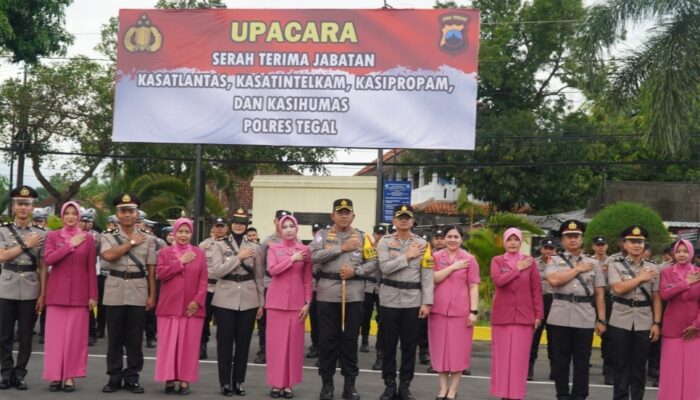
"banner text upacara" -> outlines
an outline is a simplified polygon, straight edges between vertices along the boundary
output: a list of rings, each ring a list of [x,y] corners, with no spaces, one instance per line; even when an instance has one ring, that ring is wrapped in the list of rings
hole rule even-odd
[[[277,21],[266,22],[258,21],[232,21],[231,26],[231,40],[236,43],[257,42],[261,39],[265,42],[270,43],[274,42],[281,43],[358,43],[358,36],[353,22],[328,22],[308,21],[304,22],[292,21],[284,23]]]

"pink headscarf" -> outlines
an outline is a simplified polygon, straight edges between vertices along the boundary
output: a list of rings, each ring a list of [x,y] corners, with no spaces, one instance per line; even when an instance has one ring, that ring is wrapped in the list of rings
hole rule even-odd
[[[503,255],[508,265],[514,268],[517,266],[517,262],[525,256],[521,254],[520,255],[519,250],[513,253],[507,252]],[[516,236],[522,243],[522,232],[517,228],[511,227],[506,230],[503,235],[503,242],[505,246],[505,244],[511,236]]]
[[[683,244],[686,248],[688,250],[689,256],[688,262],[683,264],[679,264],[678,262],[674,262],[674,266],[679,266],[685,268],[686,268],[691,264],[692,264],[694,256],[694,249],[692,245],[689,240],[679,239],[674,245],[672,249],[674,255],[680,245]]]
[[[74,236],[80,234],[82,231],[78,225],[78,222],[74,226],[70,226],[64,225],[61,229],[60,236],[66,240],[70,240]],[[74,201],[70,201],[63,204],[61,208],[60,215],[63,219],[66,209],[71,206],[75,208],[77,215],[77,220],[79,223],[81,215],[80,208],[78,203]]]
[[[193,232],[193,223],[190,219],[182,217],[182,218],[177,219],[173,225],[173,232],[175,236],[179,228],[183,225],[189,226],[190,232]],[[173,246],[175,253],[179,256],[191,250],[192,246],[191,243],[181,244],[175,239]]]
[[[277,221],[277,229],[284,242],[287,246],[294,245],[297,243],[296,236],[296,234],[294,239],[290,240],[284,239],[282,236],[282,229],[284,222],[288,220],[292,221],[295,227],[296,233],[298,233],[298,222],[295,217],[294,217],[290,215],[286,215],[282,217]]]

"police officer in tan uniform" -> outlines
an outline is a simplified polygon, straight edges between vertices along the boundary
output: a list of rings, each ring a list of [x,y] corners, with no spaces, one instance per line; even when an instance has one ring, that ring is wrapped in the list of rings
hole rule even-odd
[[[395,206],[393,217],[393,223],[397,230],[394,234],[385,236],[380,240],[377,249],[382,277],[380,290],[381,324],[383,346],[383,365],[382,374],[385,384],[385,390],[379,400],[392,400],[396,398],[403,400],[414,400],[409,388],[414,375],[415,362],[419,325],[419,320],[428,317],[433,301],[433,269],[422,265],[422,260],[427,244],[425,240],[411,232],[414,221],[413,208],[407,204]],[[396,349],[400,338],[401,344],[401,362],[399,376],[400,382],[397,393],[396,378]]]
[[[623,245],[627,256],[610,257],[606,262],[613,304],[608,328],[608,332],[612,345],[614,370],[614,386],[613,399],[642,399],[644,395],[647,357],[651,343],[657,341],[660,336],[660,326],[662,319],[662,304],[659,292],[659,270],[658,266],[642,258],[645,241],[648,235],[647,231],[643,226],[633,225],[622,231]]]
[[[204,250],[207,263],[208,275],[208,284],[206,302],[206,313],[200,347],[200,361],[208,358],[207,346],[210,336],[210,327],[214,311],[212,304],[217,279],[213,274],[213,270],[214,266],[213,262],[215,255],[218,251],[217,246],[221,245],[221,241],[225,239],[228,232],[228,225],[226,220],[222,217],[214,217],[212,221],[211,236],[200,243],[198,246]]]
[[[212,261],[212,275],[217,281],[212,302],[217,323],[217,352],[218,374],[222,394],[226,396],[238,395],[243,397],[246,393],[242,385],[245,379],[248,357],[255,321],[263,316],[264,290],[263,282],[265,270],[263,262],[261,245],[249,241],[244,237],[249,220],[245,210],[238,208],[231,220],[231,235],[215,243]]]
[[[546,278],[553,290],[553,301],[548,320],[547,329],[551,329],[552,350],[553,354],[552,366],[558,400],[582,400],[588,396],[589,384],[589,366],[594,328],[600,334],[606,330],[604,294],[605,280],[601,269],[596,260],[582,253],[582,236],[585,228],[582,222],[575,220],[568,220],[561,224],[559,231],[562,236],[562,244],[565,251],[553,256],[545,271]],[[573,387],[569,389],[569,370],[573,359]]]
[[[115,392],[123,388],[133,393],[143,393],[144,389],[139,382],[139,373],[143,367],[142,341],[146,322],[146,311],[155,307],[155,267],[157,260],[155,240],[136,227],[137,209],[140,203],[136,195],[129,193],[122,193],[113,200],[120,226],[110,234],[101,235],[101,255],[110,272],[106,280],[103,301],[106,311],[108,345],[107,352],[107,373],[110,377],[108,382],[101,390],[106,393]],[[123,348],[126,348],[127,368],[123,368]]]
[[[551,258],[555,252],[556,246],[552,238],[547,237],[540,242],[538,251],[540,255],[536,260],[542,288],[544,309],[544,320],[546,321],[550,312],[553,300],[553,294],[551,285],[546,281],[545,271],[546,265],[550,263]],[[527,379],[532,381],[534,373],[534,364],[537,358],[542,334],[547,323],[542,323],[534,331],[531,349]],[[547,329],[546,333],[547,337],[547,353],[550,366],[550,380],[552,376],[552,344],[551,340],[550,329]]]
[[[351,225],[355,217],[353,203],[350,199],[343,198],[334,200],[331,213],[332,227],[318,232],[309,247],[312,257],[312,262],[318,266],[317,303],[317,312],[319,331],[319,370],[323,383],[320,395],[320,400],[331,400],[333,396],[333,376],[335,372],[337,360],[340,359],[341,372],[344,377],[343,399],[359,400],[360,397],[355,388],[355,381],[359,372],[357,350],[357,345],[362,319],[365,283],[364,277],[371,276],[377,268],[376,253],[364,233]],[[345,302],[345,321],[342,320],[342,302]],[[343,285],[345,285],[345,298],[342,298]]]
[[[13,222],[0,226],[0,370],[0,389],[7,389],[13,386],[20,390],[27,390],[25,379],[27,372],[27,365],[31,354],[33,330],[37,315],[43,311],[46,276],[46,267],[43,261],[44,242],[46,231],[30,224],[30,216],[38,193],[30,186],[21,186],[11,190],[12,211],[15,217]],[[16,363],[14,362],[12,353],[15,323],[18,324],[19,347]]]

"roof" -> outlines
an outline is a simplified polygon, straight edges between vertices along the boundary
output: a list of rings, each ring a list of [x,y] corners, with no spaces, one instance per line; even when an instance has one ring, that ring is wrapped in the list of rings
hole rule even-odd
[[[368,173],[376,170],[377,158],[375,158],[372,162],[353,175],[360,176],[365,175]],[[383,154],[383,161],[386,162],[392,158],[400,154],[405,150],[401,149],[392,149]]]
[[[424,202],[413,205],[414,211],[419,212],[426,214],[449,215],[457,215],[456,202],[451,201],[439,200],[435,200],[431,199]]]

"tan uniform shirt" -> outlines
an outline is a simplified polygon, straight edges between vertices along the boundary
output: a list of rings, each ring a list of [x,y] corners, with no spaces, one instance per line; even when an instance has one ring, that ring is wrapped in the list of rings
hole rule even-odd
[[[149,290],[147,277],[135,279],[123,279],[119,277],[108,275],[105,282],[103,304],[107,306],[145,306]],[[143,265],[147,273],[149,265],[156,265],[157,259],[155,240],[152,236],[146,234],[146,240],[142,243],[133,247],[129,250]],[[107,270],[126,271],[133,273],[137,273],[141,271],[134,261],[126,253],[115,261],[104,261]],[[130,239],[120,230],[116,230],[109,234],[102,234],[100,244],[102,253],[119,245],[114,236],[119,236],[122,243],[127,243]],[[139,228],[134,231],[139,232]]]
[[[552,294],[553,292],[552,287],[546,279],[545,271],[547,264],[543,260],[541,256],[536,259],[537,262],[538,270],[540,277],[541,285],[543,294]]]
[[[401,240],[395,235],[388,235],[380,239],[377,250],[382,278],[402,282],[421,282],[421,289],[400,289],[384,284],[380,285],[380,303],[382,307],[403,308],[419,307],[423,304],[432,305],[433,301],[433,268],[423,268],[421,264],[422,258],[418,257],[409,261],[404,254],[410,245],[415,242],[426,246],[426,241],[417,235],[412,234],[407,240]]]
[[[641,284],[634,289],[626,293],[621,296],[613,295],[612,313],[610,319],[609,324],[620,329],[640,331],[650,330],[653,323],[653,317],[652,306],[640,307],[632,307],[613,300],[617,297],[640,301],[646,301],[647,299],[640,288],[644,288],[650,296],[647,300],[651,301],[654,292],[659,292],[659,274],[655,278]],[[658,266],[648,261],[643,260],[637,264],[633,263],[631,259],[618,256],[609,258],[604,262],[607,264],[608,276],[610,285],[625,281],[630,280],[637,276],[643,269],[648,268],[660,272]],[[622,260],[626,261],[628,266],[631,268],[631,272],[625,267]]]
[[[281,242],[282,239],[276,234],[272,234],[264,239],[260,244],[262,251],[262,256],[263,264],[265,268],[264,282],[264,288],[268,288],[272,278],[267,272],[267,264],[266,260],[268,248],[269,248],[270,244],[277,243]]]
[[[206,259],[208,274],[208,285],[207,292],[214,293],[216,283],[211,282],[217,279],[213,274],[213,258],[216,251],[216,247],[221,240],[221,239],[216,240],[212,238],[207,238],[198,245],[204,251]]]
[[[565,271],[571,269],[563,257],[568,258],[573,266],[578,262],[589,262],[594,264],[595,268],[591,271],[579,274],[588,289],[588,294],[578,278],[574,278],[562,286],[552,288],[554,295],[559,294],[581,296],[585,296],[589,295],[594,297],[595,287],[605,287],[605,279],[598,261],[581,253],[578,257],[574,257],[567,252],[562,255],[554,255],[544,271],[546,275],[561,271]],[[547,323],[554,325],[577,328],[593,329],[595,325],[596,316],[594,307],[592,302],[576,303],[554,298]]]
[[[343,232],[339,232],[333,228],[318,231],[314,239],[309,245],[313,263],[318,265],[318,273],[327,273],[338,274],[342,265],[346,265],[354,268],[357,277],[346,281],[346,302],[353,302],[364,301],[365,280],[360,278],[372,275],[378,267],[376,257],[366,260],[363,254],[363,245],[366,238],[362,231],[354,229]],[[319,276],[316,292],[316,299],[319,301],[340,303],[342,295],[342,280],[329,279]],[[345,252],[341,250],[342,243],[354,236],[358,237],[361,244],[359,249]]]
[[[33,300],[37,299],[40,293],[39,271],[38,269],[40,260],[43,258],[44,245],[42,245],[28,250],[36,259],[35,271],[21,273],[12,271],[2,268],[0,275],[0,298],[12,300]],[[21,228],[18,224],[13,224],[6,226],[0,226],[0,247],[4,249],[15,247],[20,245],[10,230],[10,225],[14,228],[16,232],[23,240],[31,233],[36,233],[45,238],[48,233],[41,228],[35,226],[29,225],[25,228]],[[6,262],[24,266],[28,266],[33,264],[31,257],[24,250],[14,259]]]
[[[241,311],[264,306],[264,290],[263,281],[265,269],[263,262],[262,249],[259,244],[243,239],[240,249],[234,239],[230,241],[232,248],[223,240],[215,242],[212,263],[212,274],[217,280],[212,305],[223,308]],[[248,275],[252,273],[255,279],[239,282],[221,279],[228,274],[239,275]],[[237,256],[240,250],[252,247],[255,251],[254,255],[241,262]]]

